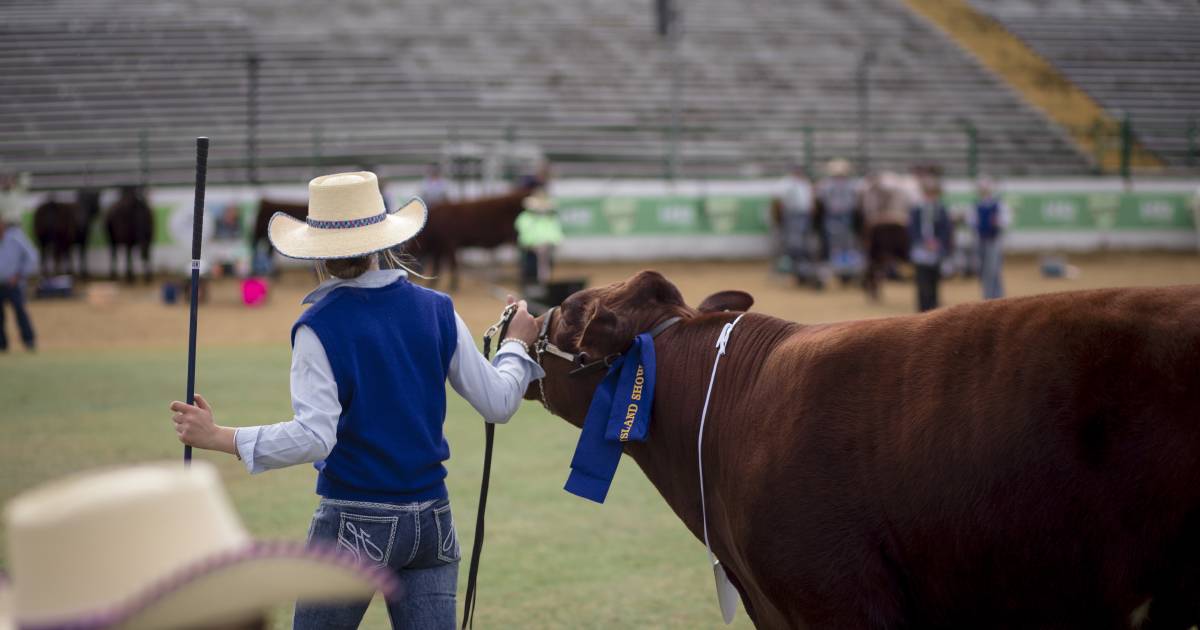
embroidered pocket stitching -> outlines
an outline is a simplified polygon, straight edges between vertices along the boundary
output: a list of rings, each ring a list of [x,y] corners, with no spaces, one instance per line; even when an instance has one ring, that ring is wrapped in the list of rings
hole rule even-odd
[[[452,562],[460,559],[455,555],[449,555],[449,553],[454,551],[456,546],[457,540],[456,532],[452,517],[449,526],[448,532],[443,532],[441,515],[449,513],[451,509],[449,505],[442,508],[435,508],[433,511],[435,523],[438,529],[437,554],[438,558],[444,562]]]
[[[381,567],[386,566],[389,561],[397,530],[398,516],[389,516],[385,517],[356,514],[342,511],[339,515],[340,520],[337,538],[338,547],[352,553],[357,561],[364,564],[363,557],[364,553],[371,563]],[[390,523],[390,529],[385,549],[380,549],[379,545],[371,539],[370,534],[356,526],[353,521],[372,523]]]
[[[416,557],[419,549],[421,536],[420,517],[420,512],[413,512],[414,528],[414,543],[410,555],[405,563],[406,567],[412,564]]]

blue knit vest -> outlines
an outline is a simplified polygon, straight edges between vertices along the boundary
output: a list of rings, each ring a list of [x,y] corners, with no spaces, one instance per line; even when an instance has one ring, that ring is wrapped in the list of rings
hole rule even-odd
[[[316,492],[323,497],[346,500],[399,503],[446,498],[444,461],[449,458],[449,447],[442,432],[446,411],[446,378],[457,340],[457,326],[451,298],[402,279],[381,288],[341,287],[332,291],[301,315],[292,330],[293,344],[298,326],[308,325],[318,336],[331,365],[342,410],[336,433],[336,444],[326,459],[313,465],[319,471]]]
[[[989,240],[995,238],[999,233],[999,229],[997,225],[998,217],[1000,210],[1000,206],[997,200],[979,201],[976,206],[977,231],[981,240]]]

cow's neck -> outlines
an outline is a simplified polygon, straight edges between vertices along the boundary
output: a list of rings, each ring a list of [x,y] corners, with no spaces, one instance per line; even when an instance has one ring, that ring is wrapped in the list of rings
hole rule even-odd
[[[700,500],[696,450],[700,416],[715,357],[715,342],[724,324],[731,320],[731,316],[716,315],[701,317],[681,325],[656,343],[657,373],[654,411],[648,440],[643,443],[628,443],[626,449],[676,513],[696,536],[702,538]],[[771,317],[753,314],[739,322],[732,335],[728,354],[722,357],[712,408],[725,406],[729,401],[717,401],[717,397],[743,395],[758,378],[766,354],[784,339],[798,329],[799,325]],[[706,433],[723,418],[713,415],[711,408]]]

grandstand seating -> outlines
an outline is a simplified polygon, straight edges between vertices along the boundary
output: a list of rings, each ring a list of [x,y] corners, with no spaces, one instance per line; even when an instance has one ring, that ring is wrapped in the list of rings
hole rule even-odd
[[[1200,6],[1193,0],[970,0],[977,9],[993,17],[1064,73],[1069,80],[1089,93],[1117,119],[1129,114],[1137,140],[1165,161],[1176,166],[1200,164],[1200,156],[1189,154],[1188,130],[1190,125],[1200,125]]]
[[[154,182],[188,182],[194,135],[213,137],[210,181],[237,183],[247,178],[247,55],[258,55],[258,175],[262,181],[298,181],[314,173],[311,158],[322,157],[321,170],[376,165],[387,176],[413,176],[451,138],[489,143],[512,136],[541,145],[564,176],[660,176],[670,115],[671,55],[653,29],[651,0],[400,0],[251,0],[5,0],[0,11],[0,168],[32,168],[41,186],[115,183],[139,178],[140,152],[146,150]],[[878,53],[870,71],[871,166],[901,168],[916,160],[937,160],[961,175],[967,159],[966,120],[978,128],[980,166],[999,175],[1084,173],[1089,161],[1059,130],[935,30],[895,1],[691,0],[686,5],[680,57],[683,70],[683,176],[773,174],[801,156],[808,125],[817,160],[858,154],[856,69],[864,49]]]

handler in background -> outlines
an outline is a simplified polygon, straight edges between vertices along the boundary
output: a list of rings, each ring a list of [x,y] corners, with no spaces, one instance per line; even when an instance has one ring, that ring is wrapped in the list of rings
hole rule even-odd
[[[853,166],[847,160],[838,158],[830,161],[826,167],[827,177],[818,183],[815,194],[819,213],[821,217],[822,257],[830,265],[832,272],[845,282],[861,271],[861,257],[857,249],[856,228],[856,218],[859,213],[859,181],[853,177]]]
[[[522,286],[548,283],[551,277],[555,252],[564,238],[562,226],[554,202],[543,189],[524,199],[524,211],[514,220],[522,255],[521,270]]]
[[[491,365],[477,350],[472,335],[446,295],[412,284],[403,268],[381,269],[380,256],[416,235],[425,224],[427,209],[419,198],[388,214],[372,172],[357,172],[318,177],[310,182],[309,216],[305,222],[277,213],[267,230],[273,246],[286,256],[315,261],[323,283],[303,301],[311,306],[292,327],[293,350],[291,374],[293,421],[239,428],[216,425],[211,406],[197,393],[195,407],[178,401],[170,404],[177,433],[183,443],[237,455],[251,473],[314,461],[320,502],[310,527],[310,542],[333,543],[366,563],[390,570],[400,581],[402,597],[386,602],[394,628],[454,628],[459,548],[445,482],[449,447],[443,433],[447,382],[490,423],[506,422],[516,411],[530,382],[545,375],[526,350],[538,332],[522,301]],[[338,606],[296,605],[295,629],[356,629],[370,601]]]
[[[39,266],[39,254],[17,223],[20,214],[11,208],[3,208],[0,217],[0,352],[6,352],[8,348],[8,341],[5,329],[5,303],[11,305],[15,315],[21,339],[26,349],[32,352],[36,347],[35,332],[25,306],[24,288],[27,279]]]
[[[786,257],[788,269],[800,283],[809,282],[818,288],[822,287],[824,281],[819,274],[811,244],[813,233],[815,204],[813,188],[803,164],[793,164],[791,172],[784,180],[778,203],[778,220],[782,253]]]
[[[941,277],[942,262],[949,253],[951,246],[951,224],[947,210],[941,198],[942,193],[940,179],[937,172],[932,169],[928,169],[919,176],[922,193],[922,200],[910,210],[909,229],[911,248],[910,258],[916,269],[917,308],[920,313],[937,308],[939,304],[938,290]]]
[[[1002,277],[1002,266],[1003,262],[1002,241],[1005,232],[1011,223],[1011,213],[1007,205],[995,193],[995,183],[989,178],[984,177],[980,179],[977,185],[978,195],[973,218],[979,250],[980,262],[980,273],[983,299],[994,299],[1004,297]]]

